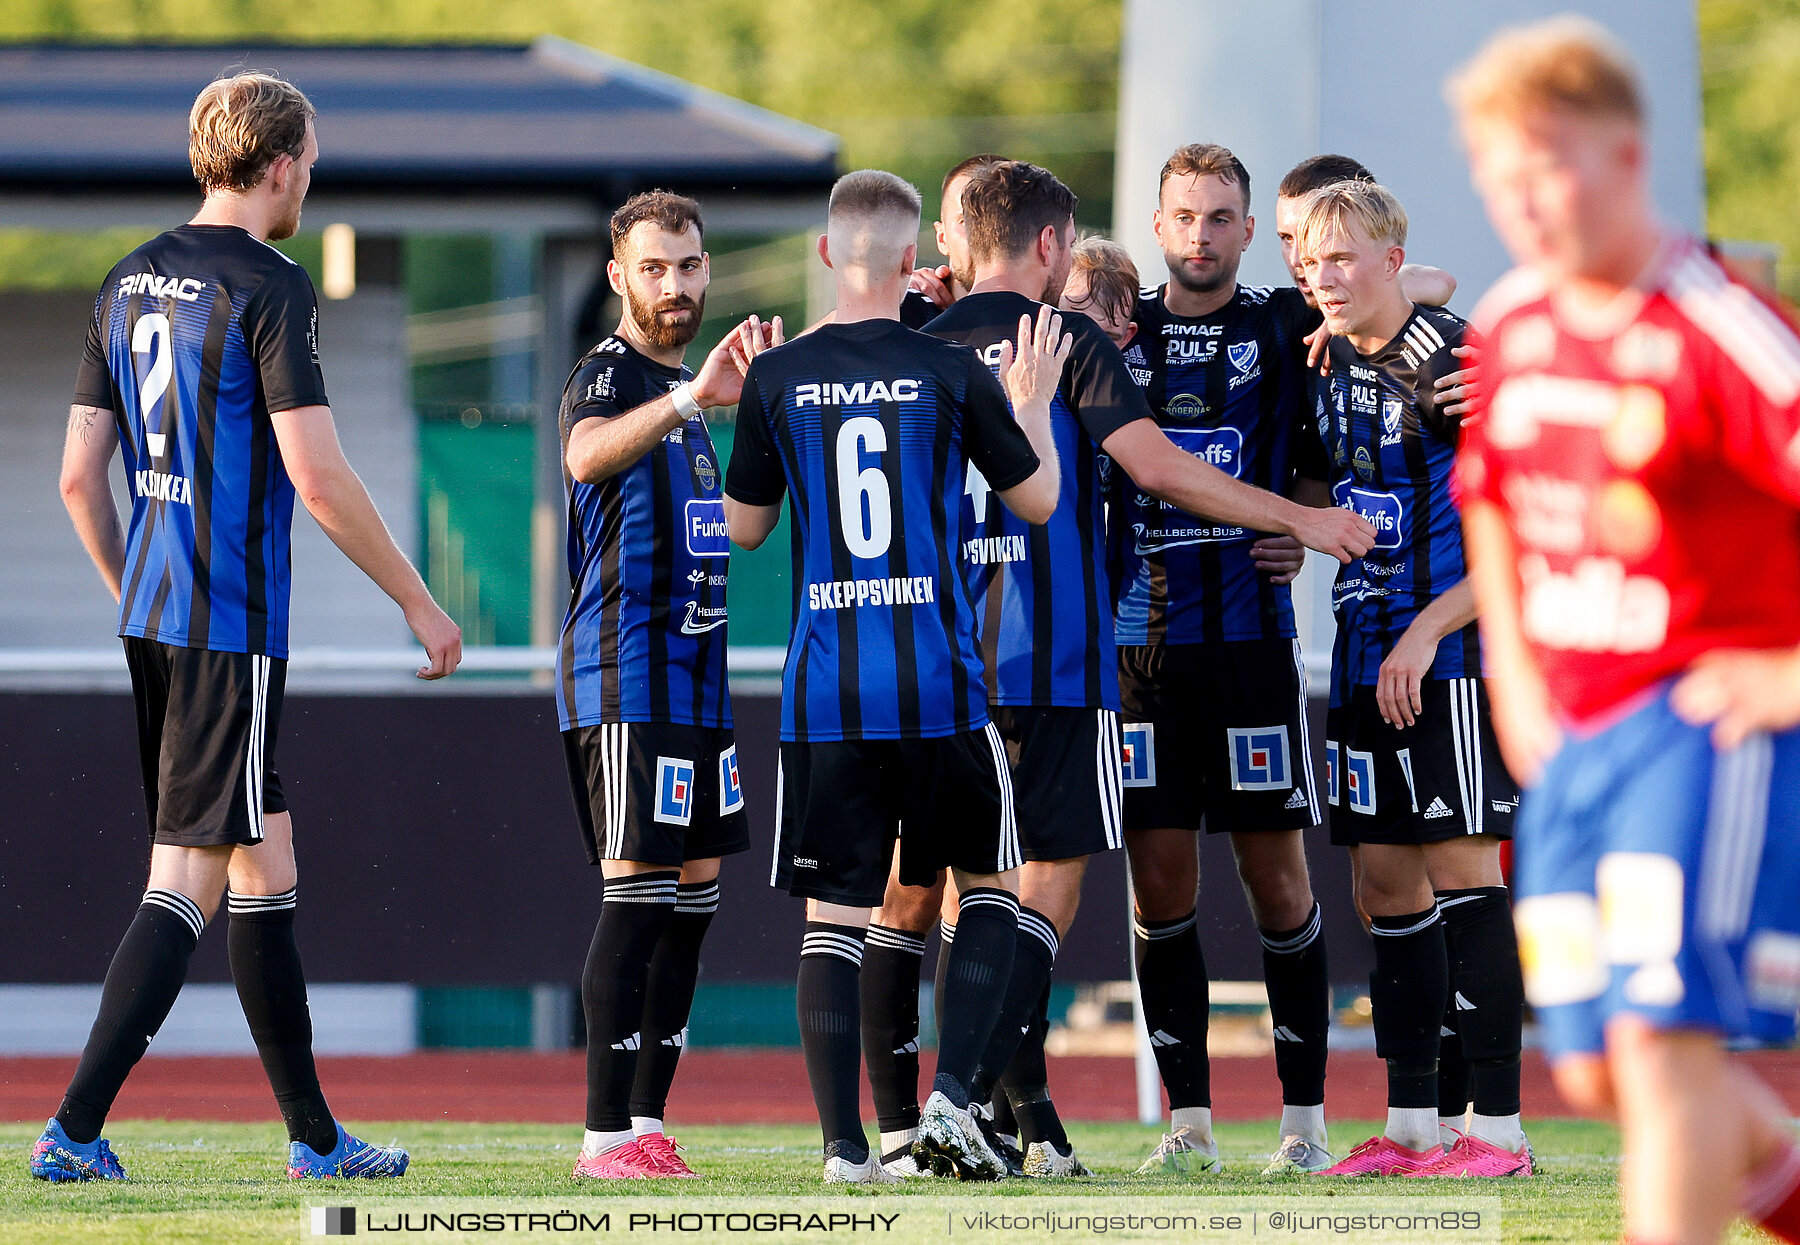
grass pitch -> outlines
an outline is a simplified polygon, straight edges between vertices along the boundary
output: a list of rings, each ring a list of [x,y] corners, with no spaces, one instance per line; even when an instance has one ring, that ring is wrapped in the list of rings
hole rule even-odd
[[[773,1210],[799,1199],[867,1212],[919,1197],[955,1197],[974,1207],[1025,1210],[1052,1191],[1042,1183],[1019,1180],[983,1185],[922,1180],[876,1194],[821,1185],[817,1130],[791,1126],[678,1129],[687,1157],[706,1180],[575,1184],[569,1176],[581,1135],[574,1126],[352,1122],[356,1133],[378,1143],[397,1140],[412,1150],[412,1170],[398,1182],[291,1183],[283,1177],[284,1141],[279,1125],[124,1121],[107,1133],[132,1176],[126,1184],[49,1185],[29,1178],[24,1159],[37,1127],[0,1125],[0,1242],[218,1242],[310,1239],[309,1206],[485,1198],[612,1211],[615,1226],[629,1210],[675,1203],[691,1210],[711,1198],[753,1199]],[[1275,1140],[1273,1123],[1224,1125],[1219,1132],[1226,1173],[1199,1180],[1129,1175],[1159,1138],[1155,1130],[1122,1124],[1077,1124],[1071,1129],[1082,1156],[1100,1175],[1092,1180],[1055,1182],[1054,1194],[1100,1207],[1175,1197],[1272,1208],[1298,1197],[1344,1196],[1423,1208],[1444,1198],[1445,1183],[1401,1180],[1361,1181],[1262,1180],[1257,1174]],[[1617,1239],[1617,1133],[1607,1126],[1560,1121],[1534,1123],[1530,1130],[1543,1175],[1530,1181],[1458,1182],[1454,1196],[1500,1196],[1506,1241],[1601,1242]],[[1332,1137],[1340,1154],[1376,1130],[1372,1121],[1334,1121]],[[883,1234],[894,1245],[945,1239],[941,1218],[933,1226]],[[559,1239],[607,1239],[592,1233]],[[1740,1228],[1744,1243],[1762,1239]]]

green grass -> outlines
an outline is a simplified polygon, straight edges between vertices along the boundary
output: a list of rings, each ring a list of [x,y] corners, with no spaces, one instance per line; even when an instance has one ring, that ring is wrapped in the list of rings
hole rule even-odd
[[[414,1166],[402,1182],[300,1187],[282,1178],[283,1136],[276,1125],[121,1121],[107,1133],[133,1177],[128,1183],[54,1187],[28,1178],[23,1157],[37,1130],[26,1126],[0,1126],[0,1149],[13,1157],[0,1164],[0,1241],[209,1242],[307,1239],[307,1207],[329,1203],[368,1206],[379,1198],[495,1198],[613,1212],[613,1238],[636,1239],[619,1232],[624,1213],[673,1198],[689,1210],[714,1197],[753,1198],[772,1210],[803,1197],[816,1205],[891,1208],[920,1197],[959,1199],[957,1206],[1023,1210],[1048,1192],[1034,1181],[971,1186],[921,1180],[871,1198],[861,1190],[827,1190],[819,1183],[818,1132],[794,1126],[696,1128],[678,1132],[691,1160],[707,1180],[575,1186],[568,1177],[580,1136],[576,1128],[539,1125],[408,1123],[359,1125],[358,1134],[382,1143],[396,1138],[412,1150]],[[1102,1203],[1203,1196],[1266,1210],[1301,1196],[1406,1199],[1420,1209],[1444,1199],[1440,1182],[1332,1182],[1334,1190],[1301,1178],[1270,1182],[1255,1175],[1274,1139],[1272,1125],[1225,1125],[1219,1133],[1227,1174],[1199,1182],[1127,1175],[1158,1138],[1153,1130],[1128,1125],[1081,1124],[1072,1130],[1082,1155],[1100,1178],[1057,1185],[1057,1196]],[[1609,1127],[1578,1122],[1544,1121],[1530,1129],[1544,1175],[1532,1181],[1480,1183],[1457,1187],[1456,1196],[1500,1196],[1506,1241],[1593,1242],[1616,1240],[1617,1133]],[[944,1238],[942,1208],[911,1229],[882,1235],[895,1244]],[[1369,1122],[1336,1121],[1332,1131],[1340,1153],[1375,1130]]]

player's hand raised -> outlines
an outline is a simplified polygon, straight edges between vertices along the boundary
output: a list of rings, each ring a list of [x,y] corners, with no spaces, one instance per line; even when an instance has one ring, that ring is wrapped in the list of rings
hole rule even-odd
[[[752,314],[722,338],[709,354],[690,385],[690,391],[702,407],[733,405],[740,400],[743,381],[752,359],[765,350],[784,343],[782,322],[779,316],[767,322]]]
[[[951,270],[946,264],[935,268],[929,267],[914,270],[909,280],[909,289],[922,294],[940,308],[949,308],[955,300]]]
[[[1457,370],[1437,379],[1434,383],[1435,396],[1443,415],[1460,421],[1472,412],[1476,392],[1474,383],[1476,372],[1471,366]],[[1454,347],[1451,353],[1459,359],[1470,360],[1474,355],[1474,350],[1470,345]]]
[[[1304,567],[1306,547],[1293,536],[1266,536],[1254,542],[1249,550],[1256,569],[1266,575],[1272,584],[1281,585],[1291,583]]]
[[[1346,564],[1365,554],[1375,545],[1376,532],[1369,523],[1351,511],[1340,507],[1313,508],[1304,506],[1302,515],[1296,520],[1293,536],[1306,547],[1326,554]]]
[[[462,658],[462,639],[459,626],[429,597],[425,603],[405,613],[408,626],[427,652],[429,664],[415,672],[417,678],[428,681],[443,678],[458,668]]]
[[[1041,404],[1046,411],[1060,381],[1064,365],[1072,348],[1073,336],[1062,332],[1062,315],[1048,305],[1040,307],[1035,323],[1029,315],[1020,316],[1018,343],[1004,342],[1000,362],[1001,375],[1015,412],[1026,406]]]
[[[1330,329],[1322,323],[1304,339],[1308,348],[1307,359],[1307,368],[1316,368],[1321,375],[1328,375],[1330,371],[1328,345],[1332,335]]]
[[[1800,724],[1800,651],[1790,649],[1770,650],[1722,649],[1703,654],[1673,688],[1670,702],[1677,714],[1692,725],[1714,724],[1713,743],[1719,751],[1735,747],[1754,731],[1782,731]]]

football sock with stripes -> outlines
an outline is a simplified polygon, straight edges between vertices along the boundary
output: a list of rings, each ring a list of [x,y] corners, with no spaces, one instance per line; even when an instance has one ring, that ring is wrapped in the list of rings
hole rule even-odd
[[[826,922],[806,922],[798,970],[797,997],[798,1019],[807,1073],[819,1118],[827,1157],[841,1157],[852,1163],[863,1163],[869,1155],[860,1115],[860,973],[864,952],[865,930]]]
[[[869,926],[861,969],[861,1040],[880,1131],[884,1137],[917,1127],[919,1119],[918,1085],[920,1064],[919,987],[925,937],[885,926]]]
[[[660,1121],[666,1111],[667,1100],[685,1044],[698,975],[702,943],[719,905],[720,887],[716,879],[705,882],[677,884],[675,908],[650,960],[642,1018],[642,1043],[630,1097],[630,1112],[640,1133],[661,1132],[660,1124],[652,1131],[647,1121]]]
[[[1205,961],[1197,931],[1197,913],[1193,912],[1170,921],[1134,920],[1134,952],[1144,1017],[1171,1110],[1194,1107],[1210,1108],[1210,1070],[1207,1052],[1209,1009]]]
[[[119,1090],[168,1015],[183,984],[191,957],[205,923],[200,907],[191,899],[173,890],[152,887],[147,893],[115,952],[104,981],[100,1005],[76,1071],[55,1117],[71,1140],[84,1145],[97,1139]]]
[[[933,977],[933,1017],[940,1045],[942,1040],[942,1022],[946,975],[949,964],[950,951],[955,939],[956,925],[940,919],[937,927],[939,939]]]
[[[306,1143],[316,1154],[329,1154],[336,1146],[336,1126],[318,1080],[312,1049],[313,1034],[304,975],[295,936],[296,888],[268,896],[228,894],[228,957],[237,995],[291,1140]]]
[[[1463,1052],[1469,1068],[1469,1091],[1472,1102],[1469,1132],[1480,1139],[1516,1152],[1525,1140],[1520,1123],[1520,1062],[1524,991],[1515,930],[1506,886],[1438,891],[1438,902],[1447,928],[1450,953],[1450,1006],[1454,1008]]]
[[[1459,1029],[1460,1022],[1454,987],[1450,992],[1440,1029],[1438,1085],[1439,1141],[1450,1146],[1456,1141],[1455,1132],[1466,1131],[1470,1080],[1468,1063],[1465,1057]],[[1453,984],[1457,954],[1454,933],[1446,920],[1445,929],[1447,960],[1451,967]],[[1440,900],[1446,892],[1438,892]]]
[[[1274,1046],[1277,1074],[1282,1086],[1284,1106],[1317,1106],[1324,1102],[1330,1010],[1330,988],[1326,946],[1322,936],[1322,910],[1316,901],[1304,922],[1295,929],[1280,931],[1261,929],[1262,963],[1275,1039]]]
[[[1058,937],[1053,923],[1039,911],[1021,905],[1018,911],[1015,954],[1000,1011],[977,1066],[969,1091],[975,1101],[986,1101],[1012,1061],[1029,1029],[1041,998],[1049,983],[1058,949]]]
[[[581,991],[587,1031],[587,1132],[611,1134],[630,1133],[630,1101],[641,1049],[646,990],[652,954],[672,918],[677,898],[678,872],[661,870],[605,879],[601,912],[584,968]]]
[[[1437,1061],[1441,1022],[1450,985],[1442,921],[1434,907],[1411,914],[1373,917],[1371,924],[1375,963],[1369,979],[1377,1055],[1387,1062],[1389,1119],[1395,1109],[1413,1113],[1423,1110],[1430,1116],[1429,1128],[1420,1132],[1409,1114],[1404,1136],[1389,1132],[1391,1139],[1414,1150],[1436,1145]]]
[[[1045,1040],[1047,1035],[1050,986],[1047,981],[1038,1001],[1029,1029],[1012,1059],[1002,1080],[1005,1094],[1016,1119],[1021,1148],[1035,1141],[1050,1141],[1066,1151],[1070,1143],[1048,1091]]]
[[[933,1090],[944,1094],[954,1106],[967,1109],[970,1101],[970,1087],[977,1065],[999,1018],[1014,962],[1018,938],[1018,902],[1014,895],[999,888],[975,887],[961,894],[955,937],[950,947],[939,1019],[940,1042]]]

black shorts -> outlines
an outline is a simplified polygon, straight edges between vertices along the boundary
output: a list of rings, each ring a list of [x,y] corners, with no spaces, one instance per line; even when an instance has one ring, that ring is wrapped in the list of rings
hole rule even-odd
[[[1118,714],[1103,708],[992,706],[989,712],[1004,742],[1012,771],[1019,834],[1025,860],[1044,861],[1084,857],[1123,846],[1121,743]]]
[[[145,797],[153,843],[183,846],[251,845],[264,840],[264,815],[286,811],[287,803],[272,764],[284,691],[287,661],[265,656],[175,646],[129,635],[123,641],[134,693]]]
[[[900,842],[900,881],[906,885],[933,886],[941,869],[953,867],[981,875],[1004,872],[1022,863],[1006,749],[998,731],[991,723],[981,730],[930,739],[781,742],[776,841],[770,883],[796,896],[854,907],[878,908],[886,891],[896,836]]]
[[[1124,753],[1124,809],[1126,830],[1169,828],[1222,832],[1308,829],[1320,820],[1308,735],[1305,673],[1298,641],[1284,639],[1119,647]]]
[[[577,815],[590,862],[629,861],[679,868],[684,862],[745,852],[751,846],[732,729],[663,723],[610,723],[573,728],[562,733]]]
[[[1410,845],[1441,841],[1464,835],[1484,834],[1496,839],[1510,839],[1520,792],[1504,765],[1493,732],[1485,681],[1478,678],[1424,680],[1421,689],[1422,710],[1411,727],[1396,728],[1380,718],[1374,687],[1355,687],[1350,704],[1330,709],[1327,719],[1327,783],[1333,845],[1345,846],[1367,843]]]

